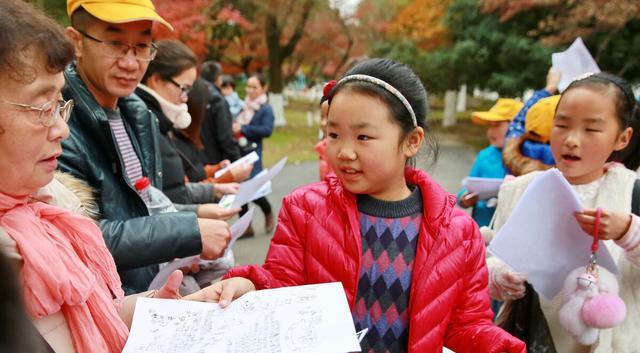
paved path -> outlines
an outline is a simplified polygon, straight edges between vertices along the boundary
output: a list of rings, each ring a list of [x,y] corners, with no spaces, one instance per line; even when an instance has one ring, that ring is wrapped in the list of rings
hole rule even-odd
[[[468,174],[475,155],[471,149],[463,145],[447,142],[443,142],[440,147],[439,159],[435,165],[429,167],[423,157],[418,159],[417,166],[426,170],[447,190],[452,193],[456,193],[460,187],[460,181]],[[267,197],[272,204],[276,216],[279,210],[282,198],[297,187],[314,182],[318,180],[318,165],[316,161],[293,165],[287,165],[273,183],[273,193]],[[260,264],[264,261],[271,237],[264,232],[264,216],[257,208],[254,218],[253,224],[256,234],[253,238],[241,239],[235,244],[234,249],[237,264]]]

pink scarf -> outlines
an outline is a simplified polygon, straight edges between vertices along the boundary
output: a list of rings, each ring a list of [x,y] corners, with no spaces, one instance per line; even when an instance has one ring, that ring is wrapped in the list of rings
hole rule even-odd
[[[124,295],[112,256],[107,249],[100,230],[90,219],[72,213],[66,210],[24,197],[17,198],[0,192],[0,226],[4,228],[8,235],[15,240],[24,262],[21,277],[26,307],[32,317],[41,318],[62,311],[69,327],[76,352],[81,353],[102,352],[121,353],[128,334],[128,329],[119,316],[116,302],[120,302]]]
[[[267,103],[268,99],[266,94],[262,94],[254,100],[252,100],[247,96],[244,103],[243,109],[236,118],[236,122],[242,125],[245,125],[250,123],[252,119],[255,114],[263,105]]]

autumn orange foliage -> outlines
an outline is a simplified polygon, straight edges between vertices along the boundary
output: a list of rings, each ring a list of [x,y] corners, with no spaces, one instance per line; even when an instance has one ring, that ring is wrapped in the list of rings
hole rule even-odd
[[[432,50],[437,49],[448,43],[447,28],[443,22],[449,6],[452,0],[413,0],[400,10],[390,25],[389,31],[392,36],[411,39],[419,47],[424,50]]]
[[[578,36],[586,37],[597,31],[614,31],[624,27],[631,19],[640,19],[640,0],[511,0],[483,0],[483,11],[488,13],[495,12],[499,14],[502,21],[506,21],[523,12],[536,8],[549,8],[549,15],[539,23],[538,28],[531,31],[531,35],[541,38],[543,43],[555,45],[570,42]]]
[[[182,41],[186,44],[201,58],[207,54],[206,37],[204,27],[207,22],[207,18],[204,14],[204,8],[211,2],[206,0],[155,0],[154,3],[159,14],[175,27],[173,33],[163,26],[154,25],[154,38],[159,39],[177,39]]]

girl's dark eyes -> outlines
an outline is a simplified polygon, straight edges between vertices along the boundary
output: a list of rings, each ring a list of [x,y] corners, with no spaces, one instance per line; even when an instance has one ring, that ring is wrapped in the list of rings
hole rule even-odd
[[[565,125],[556,124],[555,127],[560,128],[567,128],[567,126]]]
[[[599,132],[602,130],[594,129],[586,129],[587,132]]]
[[[335,139],[335,137],[336,139],[338,135],[335,133],[330,133],[332,132],[328,133],[329,138]]]
[[[365,135],[359,135],[358,138],[359,140],[366,141],[370,139],[370,137]]]

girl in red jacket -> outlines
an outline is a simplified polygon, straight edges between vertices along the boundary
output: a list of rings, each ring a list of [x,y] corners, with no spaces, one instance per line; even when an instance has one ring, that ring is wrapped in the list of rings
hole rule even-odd
[[[362,343],[362,352],[391,352],[440,353],[445,345],[458,353],[501,352],[525,352],[524,344],[493,325],[487,286],[488,277],[484,253],[484,243],[472,219],[465,213],[455,208],[456,198],[446,192],[423,171],[406,166],[418,152],[425,139],[427,104],[426,92],[418,77],[406,66],[385,59],[373,59],[362,62],[350,70],[330,92],[329,105],[327,157],[335,173],[320,182],[300,188],[284,198],[277,228],[264,265],[240,267],[232,270],[225,280],[214,286],[222,306],[250,290],[339,281],[343,283],[357,330],[370,328]]]

